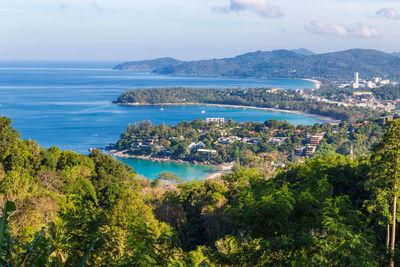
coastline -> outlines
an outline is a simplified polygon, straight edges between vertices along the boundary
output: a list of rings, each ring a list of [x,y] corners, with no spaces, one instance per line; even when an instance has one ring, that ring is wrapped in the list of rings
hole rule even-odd
[[[265,78],[254,76],[256,77],[250,76],[245,78],[238,76],[227,76],[208,74],[187,74],[181,73],[179,74],[173,73],[169,74],[164,74],[162,75],[173,76],[189,76],[210,77],[222,78],[239,79],[249,79],[270,80],[280,80],[284,79],[293,80],[303,80],[313,82],[315,86],[314,87],[313,89],[319,89],[319,88],[322,84],[322,82],[318,80],[314,79],[304,78]],[[137,70],[126,68],[127,69],[121,68],[115,68],[115,67],[113,69],[118,71],[122,71],[143,72],[153,72],[150,70]]]
[[[211,179],[215,179],[219,178],[223,175],[228,174],[230,173],[233,167],[234,163],[232,162],[230,163],[226,163],[218,165],[219,169],[207,175],[204,180]]]
[[[322,86],[322,82],[318,80],[313,79],[303,78],[304,79],[299,79],[302,80],[309,81],[314,83],[314,88],[312,88],[316,90],[318,89]]]
[[[231,170],[232,169],[234,164],[233,162],[229,163],[224,163],[217,165],[195,162],[189,162],[181,160],[175,160],[167,158],[154,158],[149,156],[145,156],[135,155],[128,154],[126,150],[119,151],[115,150],[110,150],[107,152],[112,153],[113,157],[126,158],[132,158],[145,160],[157,162],[165,162],[176,163],[191,164],[195,165],[212,166],[219,168],[218,169],[208,174],[207,175],[204,179],[214,179],[219,177],[224,174],[228,174]]]
[[[238,108],[253,109],[271,111],[303,115],[319,119],[333,125],[340,123],[340,120],[337,120],[333,118],[321,115],[304,112],[300,111],[292,110],[288,110],[272,108],[261,107],[247,106],[239,105],[221,104],[199,103],[158,103],[154,104],[146,103],[117,103],[118,105],[133,106],[164,106],[193,105],[214,106],[219,107]]]

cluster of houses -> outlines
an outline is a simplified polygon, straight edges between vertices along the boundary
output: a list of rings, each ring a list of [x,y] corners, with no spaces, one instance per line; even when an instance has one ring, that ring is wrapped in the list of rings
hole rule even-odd
[[[323,139],[325,134],[326,133],[323,132],[312,135],[308,133],[305,137],[307,141],[308,145],[295,149],[295,155],[299,157],[311,157],[315,152],[322,139]],[[240,142],[250,144],[260,144],[260,138],[250,137],[227,136],[225,131],[220,134],[222,135],[216,142],[221,145],[227,145],[231,144],[235,142]],[[150,138],[144,139],[139,138],[135,135],[129,136],[134,140],[131,144],[131,148],[136,148],[145,149],[151,146],[157,149],[163,149],[163,146],[156,144],[157,137]],[[189,153],[198,153],[206,155],[216,154],[218,152],[213,149],[206,149],[206,145],[202,142],[193,142],[188,145],[187,149]],[[273,129],[269,132],[273,135],[268,142],[272,145],[282,145],[288,137],[277,136],[273,136],[280,131],[277,129]],[[222,123],[225,121],[221,118],[207,118],[206,122]],[[294,134],[300,134],[304,132],[304,130],[296,129]],[[255,134],[254,132],[249,132],[250,135]],[[175,139],[180,137],[172,137],[170,139]],[[284,130],[283,133],[284,133],[288,130]],[[167,153],[171,151],[165,151]],[[181,137],[183,140],[183,135]]]
[[[310,99],[314,101],[319,102],[345,107],[352,107],[350,106],[356,107],[367,108],[375,110],[378,109],[386,111],[391,112],[400,108],[400,100],[377,100],[372,94],[372,92],[364,91],[355,91],[352,95],[346,96],[344,100],[334,100],[325,98],[320,96],[308,95],[303,94],[302,97],[306,99]]]
[[[223,145],[228,145],[233,143],[237,141],[249,144],[259,144],[261,139],[257,138],[246,137],[242,138],[237,136],[226,136],[227,134],[224,129],[221,133],[222,137],[217,140],[218,144]],[[160,145],[155,144],[157,137],[149,138],[145,139],[139,138],[133,134],[129,137],[134,140],[131,144],[131,148],[144,149],[153,146],[157,149],[163,149],[164,147]],[[209,149],[205,149],[206,145],[202,142],[197,143],[193,142],[188,145],[188,152],[198,152],[201,154],[216,154],[216,150]],[[225,118],[206,118],[206,122],[210,122],[218,124],[221,124],[225,122]],[[181,137],[170,137],[170,140],[179,139],[185,139],[182,135]],[[251,134],[255,134],[254,130],[253,132],[248,132]],[[168,154],[171,151],[163,151]],[[202,132],[201,130],[198,131]]]
[[[373,109],[380,109],[389,112],[395,111],[400,109],[400,100],[377,100],[374,96],[372,92],[367,89],[378,88],[387,85],[397,85],[399,82],[393,82],[387,79],[383,79],[379,77],[377,77],[370,81],[359,79],[357,71],[354,75],[354,81],[338,85],[338,88],[348,88],[359,89],[351,94],[353,95],[346,95],[344,100],[337,101],[333,99],[329,99],[318,96],[308,95],[302,94],[304,98],[313,100],[318,102],[322,102],[339,106],[349,107],[350,106]]]
[[[260,139],[258,138],[253,138],[247,137],[241,138],[237,136],[230,136],[226,137],[221,137],[216,141],[221,145],[228,145],[233,143],[237,141],[239,141],[243,143],[252,144],[258,144],[260,143]]]
[[[355,106],[373,109],[381,109],[390,112],[394,110],[399,108],[399,101],[395,100],[383,100],[379,101],[373,96],[372,92],[364,91],[356,91],[350,96],[346,97],[346,101],[350,104]]]
[[[295,155],[299,157],[304,157],[302,156],[310,157],[314,154],[318,146],[324,137],[325,136],[325,132],[320,132],[322,133],[317,133],[313,135],[312,135],[308,133],[305,137],[308,144],[307,146],[300,147],[296,149],[295,150]],[[274,136],[270,138],[269,143],[272,145],[282,145],[288,137]],[[304,132],[304,130],[299,129],[295,129],[295,134],[299,134]],[[270,131],[273,134],[277,133],[280,130],[276,129],[274,129]],[[287,131],[288,130],[284,130],[283,133]]]
[[[145,148],[150,146],[153,145],[155,140],[152,138],[145,139],[137,138],[136,139],[136,135],[131,135],[131,138],[135,140],[131,143],[131,147],[136,148]]]
[[[384,78],[378,77],[373,78],[372,80],[362,79],[359,78],[359,73],[355,71],[353,80],[349,82],[340,84],[338,87],[341,88],[346,88],[348,87],[356,89],[361,88],[375,88],[380,87],[391,84],[392,85],[396,85],[399,83],[388,80]]]
[[[287,138],[288,137],[272,137],[270,140],[270,144],[273,145],[275,144],[282,145]]]

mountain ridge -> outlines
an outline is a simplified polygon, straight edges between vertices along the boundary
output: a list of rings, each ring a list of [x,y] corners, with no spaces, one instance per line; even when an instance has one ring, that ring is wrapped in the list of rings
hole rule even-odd
[[[400,57],[387,53],[376,50],[368,49],[352,49],[341,51],[310,55],[299,54],[299,52],[281,49],[282,50],[262,51],[249,52],[229,58],[189,61],[182,61],[171,58],[163,58],[154,60],[126,62],[115,67],[115,69],[126,70],[135,70],[150,71],[161,74],[186,75],[197,75],[231,77],[248,78],[309,78],[325,80],[335,80],[352,79],[354,72],[360,72],[360,78],[387,77],[392,79],[399,80],[400,76]]]
[[[307,55],[315,55],[317,54],[312,51],[308,49],[304,48],[300,48],[298,49],[293,49],[289,51],[292,51],[298,54]]]

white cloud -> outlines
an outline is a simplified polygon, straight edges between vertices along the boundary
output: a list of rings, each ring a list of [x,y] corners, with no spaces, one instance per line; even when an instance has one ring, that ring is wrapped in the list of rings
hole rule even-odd
[[[368,27],[364,25],[361,23],[357,23],[355,28],[348,30],[349,34],[349,36],[364,38],[374,38],[379,36],[380,35],[378,31],[374,28]]]
[[[219,6],[215,6],[211,11],[218,13],[230,13],[230,11],[237,12],[248,10],[254,12],[263,17],[268,18],[279,18],[284,15],[281,10],[279,6],[269,3],[265,0],[230,0],[230,5],[225,7]]]
[[[228,7],[214,6],[212,9],[213,12],[223,14],[228,14],[230,13],[230,9]]]
[[[306,30],[313,33],[330,36],[348,37],[363,38],[372,38],[377,37],[381,34],[375,29],[366,26],[361,23],[357,23],[354,27],[349,28],[341,25],[333,24],[327,24],[326,22],[318,20],[313,20],[310,25],[306,27]]]
[[[93,1],[92,4],[92,5],[96,10],[100,12],[104,10],[103,9],[97,2]]]
[[[399,15],[397,11],[395,9],[391,8],[382,8],[376,12],[376,15],[383,18],[394,20],[399,20]]]

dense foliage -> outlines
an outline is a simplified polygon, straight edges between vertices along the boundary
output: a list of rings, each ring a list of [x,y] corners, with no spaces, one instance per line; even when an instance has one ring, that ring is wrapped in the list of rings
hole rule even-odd
[[[184,74],[237,77],[246,78],[246,77],[269,78],[313,78],[320,79],[351,80],[354,72],[359,72],[362,77],[368,78],[388,76],[393,79],[399,80],[400,64],[400,58],[394,55],[374,50],[354,49],[344,51],[312,55],[306,55],[292,51],[284,50],[266,51],[268,52],[260,51],[248,53],[231,58],[204,60],[184,62],[172,61],[169,65],[161,64],[159,59],[145,62],[146,68],[141,68],[144,62],[127,62],[117,66],[116,69],[149,70],[148,66],[152,66],[152,71],[165,74]],[[163,59],[161,63],[166,63]]]
[[[306,112],[313,114],[321,115],[344,121],[353,121],[366,119],[380,115],[374,111],[369,109],[353,107],[345,107],[316,101],[304,98],[300,93],[295,91],[275,90],[271,90],[264,88],[234,89],[186,88],[154,88],[152,89],[144,89],[128,90],[121,94],[115,103],[124,104],[156,104],[175,103],[179,104],[190,103],[239,105],[266,108],[273,108]]]
[[[395,84],[397,85],[387,85],[380,87],[371,89],[371,90],[376,98],[382,100],[395,100],[400,99],[400,84]]]
[[[178,179],[172,175],[164,172],[155,183],[138,179],[131,169],[96,150],[88,156],[81,155],[68,151],[61,151],[54,147],[47,149],[42,148],[32,141],[21,141],[16,131],[11,128],[9,119],[2,117],[0,121],[0,193],[3,212],[0,222],[0,262],[2,266],[344,266],[387,266],[391,259],[396,263],[400,262],[397,251],[389,254],[386,246],[387,226],[390,220],[391,197],[399,195],[397,191],[388,190],[392,182],[397,183],[398,175],[396,171],[390,173],[391,180],[383,182],[381,172],[387,165],[383,158],[391,154],[394,164],[399,155],[390,152],[392,144],[398,144],[398,130],[400,121],[390,124],[388,131],[371,156],[363,156],[354,160],[341,155],[331,154],[315,158],[280,171],[270,180],[256,170],[240,169],[217,180],[193,181],[166,188],[159,186],[159,179]]]
[[[3,225],[9,234],[0,238],[3,249],[1,266],[45,266],[51,263],[51,266],[78,266],[83,262],[90,266],[109,265],[166,265],[173,260],[177,240],[175,232],[170,226],[155,219],[151,208],[144,204],[144,199],[138,194],[146,182],[138,179],[132,169],[96,150],[87,157],[70,151],[61,151],[55,147],[44,149],[31,140],[21,141],[18,133],[10,127],[11,120],[0,116],[0,202],[2,206],[10,199],[15,203],[16,211],[11,213],[9,225]]]

